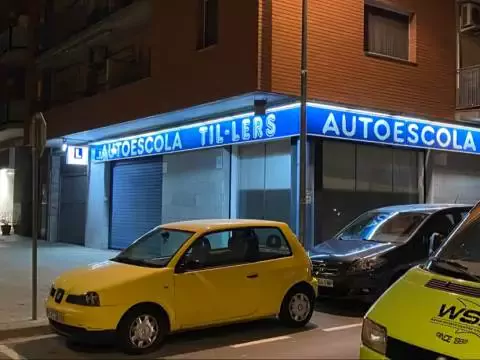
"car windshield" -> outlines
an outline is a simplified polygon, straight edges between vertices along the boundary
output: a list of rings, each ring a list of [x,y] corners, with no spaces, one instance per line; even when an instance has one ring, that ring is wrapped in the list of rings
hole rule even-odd
[[[339,240],[360,240],[381,242],[390,243],[399,243],[407,241],[409,238],[426,217],[428,214],[416,212],[403,212],[371,211],[360,216],[342,230],[335,238]]]
[[[159,227],[145,234],[114,258],[113,261],[148,267],[163,267],[167,265],[170,260],[181,247],[195,233],[191,232],[164,228]]]
[[[429,262],[426,268],[431,271],[443,274],[448,276],[457,277],[466,280],[480,282],[480,219],[465,223],[457,229]]]

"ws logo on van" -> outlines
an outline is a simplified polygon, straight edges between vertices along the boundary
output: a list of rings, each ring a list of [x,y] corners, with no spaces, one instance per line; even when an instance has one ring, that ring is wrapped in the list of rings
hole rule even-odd
[[[458,304],[455,305],[451,304],[442,304],[436,316],[431,319],[431,322],[438,325],[442,325],[456,330],[456,334],[471,334],[480,338],[480,305],[470,300],[462,298],[457,298]]]

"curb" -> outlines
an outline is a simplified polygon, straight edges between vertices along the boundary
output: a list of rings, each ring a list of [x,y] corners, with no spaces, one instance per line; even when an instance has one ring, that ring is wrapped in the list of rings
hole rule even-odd
[[[53,333],[51,329],[47,320],[41,319],[43,320],[31,321],[17,322],[2,324],[0,322],[0,341],[16,338],[23,338],[36,336],[45,335]]]

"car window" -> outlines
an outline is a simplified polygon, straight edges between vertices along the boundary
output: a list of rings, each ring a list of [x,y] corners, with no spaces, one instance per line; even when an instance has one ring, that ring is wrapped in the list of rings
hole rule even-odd
[[[441,213],[439,214],[434,214],[429,221],[427,225],[425,230],[428,236],[432,235],[434,233],[438,233],[445,237],[447,237],[457,224],[454,219],[453,215],[449,213]]]
[[[171,229],[161,228],[155,228],[141,237],[115,257],[112,260],[119,262],[130,263],[130,264],[150,266],[165,266],[182,246],[185,243],[190,239],[193,234],[192,232]]]
[[[445,214],[445,217],[449,219],[449,221],[453,224],[455,224],[455,218],[453,214],[449,213]]]
[[[394,212],[371,211],[361,215],[337,234],[336,239],[344,241],[357,240],[384,242],[392,242],[399,243],[407,241],[414,232],[427,216],[427,214],[420,212],[402,212],[400,213]]]
[[[201,269],[214,267],[229,266],[252,262],[265,261],[285,257],[292,255],[291,249],[281,231],[277,228],[242,228],[229,231],[223,231],[210,233],[196,240],[185,254],[183,262],[188,267],[192,267],[196,269]]]
[[[289,256],[292,254],[290,247],[283,234],[278,228],[256,228],[254,230],[258,238],[259,242],[259,249],[261,256],[262,260],[266,260],[274,258]]]

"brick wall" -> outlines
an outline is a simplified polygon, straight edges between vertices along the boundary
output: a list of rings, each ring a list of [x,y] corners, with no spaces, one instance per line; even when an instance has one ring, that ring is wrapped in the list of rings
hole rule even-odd
[[[453,0],[374,0],[391,8],[406,12],[414,12],[414,25],[410,36],[416,43],[413,53],[415,59],[414,63],[402,63],[366,56],[364,52],[364,0],[346,0],[342,1],[309,1],[309,97],[313,99],[342,103],[403,113],[423,115],[433,118],[453,119],[455,107],[455,9]],[[300,75],[300,30],[301,0],[270,0],[272,7],[272,37],[271,58],[263,61],[271,61],[272,71],[270,89],[275,92],[299,95]]]
[[[48,137],[51,138],[89,129],[183,108],[252,91],[257,87],[257,50],[258,9],[257,0],[227,1],[220,1],[220,24],[218,45],[200,51],[196,51],[197,39],[197,0],[167,1],[155,1],[153,3],[153,21],[148,31],[149,37],[144,40],[150,44],[152,49],[151,78],[98,95],[55,108],[47,112],[46,117],[49,124]]]

